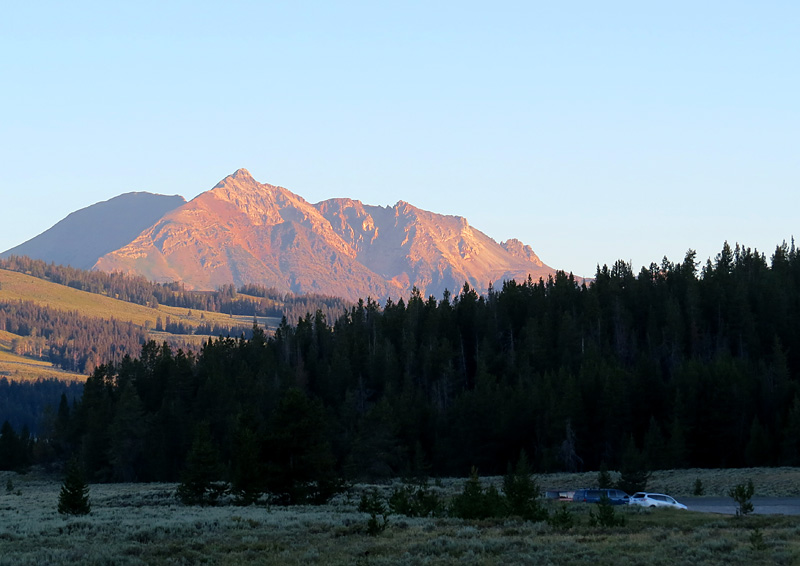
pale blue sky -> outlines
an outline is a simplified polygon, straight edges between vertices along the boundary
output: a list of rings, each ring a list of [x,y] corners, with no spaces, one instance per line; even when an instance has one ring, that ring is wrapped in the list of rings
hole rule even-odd
[[[192,198],[242,166],[259,181],[285,186],[310,202],[346,196],[374,205],[392,205],[400,199],[434,212],[465,216],[472,225],[499,241],[515,237],[528,244],[551,266],[591,277],[597,264],[631,260],[636,270],[665,256],[679,262],[689,247],[703,260],[716,254],[727,239],[771,254],[776,244],[800,233],[800,3],[796,2],[278,2],[32,2],[3,3],[0,29],[0,252],[39,234],[72,211],[129,191],[148,191]]]

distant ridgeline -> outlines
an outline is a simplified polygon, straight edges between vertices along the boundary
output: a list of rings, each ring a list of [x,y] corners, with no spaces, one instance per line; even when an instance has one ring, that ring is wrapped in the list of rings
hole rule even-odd
[[[216,339],[195,355],[176,354],[167,345],[145,344],[139,359],[99,366],[86,382],[83,400],[58,422],[53,454],[80,454],[93,480],[175,481],[179,478],[193,444],[202,439],[215,456],[219,478],[234,481],[245,470],[264,471],[264,477],[306,473],[309,483],[320,473],[372,479],[410,473],[464,476],[473,465],[483,474],[503,473],[524,448],[538,471],[615,469],[635,465],[646,468],[800,465],[800,255],[793,245],[777,247],[769,263],[763,254],[725,244],[719,255],[699,270],[692,249],[681,263],[652,264],[636,274],[625,261],[598,269],[594,282],[587,287],[561,271],[546,281],[509,282],[481,297],[466,285],[457,294],[426,298],[417,293],[395,303],[360,302],[330,324],[322,311],[301,318],[296,326],[283,323],[271,337],[257,329],[251,339]]]
[[[256,285],[245,285],[237,290],[233,285],[226,285],[215,291],[191,291],[176,283],[155,284],[142,277],[96,271],[88,271],[18,256],[12,256],[6,259],[0,259],[0,268],[18,272],[84,291],[104,295],[135,304],[150,306],[162,305],[239,315],[280,318],[284,316],[290,321],[295,321],[309,313],[320,309],[328,318],[338,317],[350,306],[349,302],[337,297],[318,295],[305,295],[299,296]]]

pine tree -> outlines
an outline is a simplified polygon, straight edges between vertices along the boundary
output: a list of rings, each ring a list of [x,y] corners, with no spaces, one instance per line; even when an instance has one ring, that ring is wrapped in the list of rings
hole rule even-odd
[[[90,512],[89,493],[89,488],[84,479],[83,472],[80,465],[74,457],[69,462],[67,466],[66,476],[59,495],[58,508],[58,512],[62,514],[81,515],[85,515]]]
[[[187,458],[186,467],[182,475],[182,480],[177,490],[177,495],[181,502],[187,505],[197,504],[202,505],[214,504],[224,489],[213,482],[219,480],[220,468],[218,452],[213,445],[209,426],[207,422],[202,422],[197,428],[192,446]]]
[[[509,462],[507,475],[503,478],[503,489],[509,513],[513,516],[517,516],[530,521],[541,521],[547,519],[547,511],[539,502],[540,492],[538,484],[532,476],[531,469],[524,449],[514,469]]]

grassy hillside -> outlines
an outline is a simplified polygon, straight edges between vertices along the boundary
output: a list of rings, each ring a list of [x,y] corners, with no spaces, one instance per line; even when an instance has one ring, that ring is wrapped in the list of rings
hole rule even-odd
[[[168,317],[173,322],[179,322],[192,327],[203,324],[250,327],[254,319],[249,316],[235,316],[219,313],[165,306],[152,308],[122,301],[109,297],[82,291],[17,272],[0,269],[0,301],[30,301],[49,308],[69,312],[77,311],[81,316],[130,322],[147,330],[149,338],[159,341],[166,341],[178,346],[197,344],[209,337],[200,335],[175,335],[155,330],[159,318],[164,325]],[[0,329],[0,375],[16,381],[33,380],[40,378],[54,378],[66,380],[83,380],[86,376],[62,371],[53,367],[46,361],[20,356],[13,353],[11,344],[18,336]],[[258,321],[261,326],[273,327],[280,321],[262,317]]]
[[[129,321],[140,326],[154,328],[158,317],[164,319],[169,315],[173,320],[196,326],[202,323],[217,323],[231,326],[235,324],[249,326],[252,322],[252,317],[244,316],[232,316],[226,314],[164,306],[152,308],[122,301],[109,297],[78,290],[67,286],[56,284],[21,273],[0,269],[0,300],[27,300],[56,309],[68,311],[77,310],[84,316]],[[272,319],[260,318],[259,324],[275,325],[276,321]]]

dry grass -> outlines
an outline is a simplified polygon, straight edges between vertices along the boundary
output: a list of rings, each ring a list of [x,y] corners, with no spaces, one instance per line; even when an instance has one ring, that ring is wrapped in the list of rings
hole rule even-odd
[[[109,297],[78,290],[67,286],[56,284],[21,273],[0,269],[0,300],[11,301],[19,300],[32,301],[40,305],[64,311],[79,311],[83,316],[128,321],[140,326],[154,328],[158,317],[165,323],[167,315],[175,322],[181,322],[193,326],[203,323],[250,326],[253,320],[252,316],[232,316],[227,314],[165,306],[161,305],[156,309],[119,300]],[[259,319],[261,324],[275,321],[271,319]]]
[[[55,309],[69,312],[78,311],[82,316],[127,321],[147,329],[150,337],[158,341],[167,341],[178,348],[184,345],[198,345],[210,337],[201,335],[176,335],[154,331],[158,317],[165,323],[168,315],[172,322],[180,322],[193,328],[204,323],[231,326],[251,327],[253,316],[232,316],[227,314],[159,305],[155,309],[118,300],[110,297],[86,292],[50,282],[17,272],[0,269],[0,301],[29,301]],[[70,381],[85,380],[86,376],[56,369],[47,362],[11,354],[11,341],[18,336],[6,331],[0,331],[0,376],[17,381],[55,378]],[[265,327],[275,327],[281,320],[259,316],[258,323]]]
[[[213,508],[183,507],[176,503],[173,484],[91,485],[92,513],[85,517],[62,517],[56,511],[59,481],[43,476],[0,473],[0,565],[49,564],[236,564],[293,565],[323,564],[418,565],[505,564],[623,564],[711,564],[796,564],[800,555],[800,518],[759,516],[742,520],[718,515],[623,508],[627,526],[611,529],[588,527],[588,505],[571,505],[579,524],[567,532],[558,531],[545,524],[505,520],[472,522],[454,519],[412,519],[392,515],[388,529],[376,538],[366,535],[366,515],[357,511],[358,494],[364,485],[322,507],[279,508],[222,506]],[[438,489],[444,493],[457,492],[464,480],[451,480]],[[685,475],[681,483],[693,481],[695,471]],[[9,477],[14,485],[10,493],[3,488]],[[561,477],[540,477],[543,484]],[[752,544],[758,531],[763,544]]]

